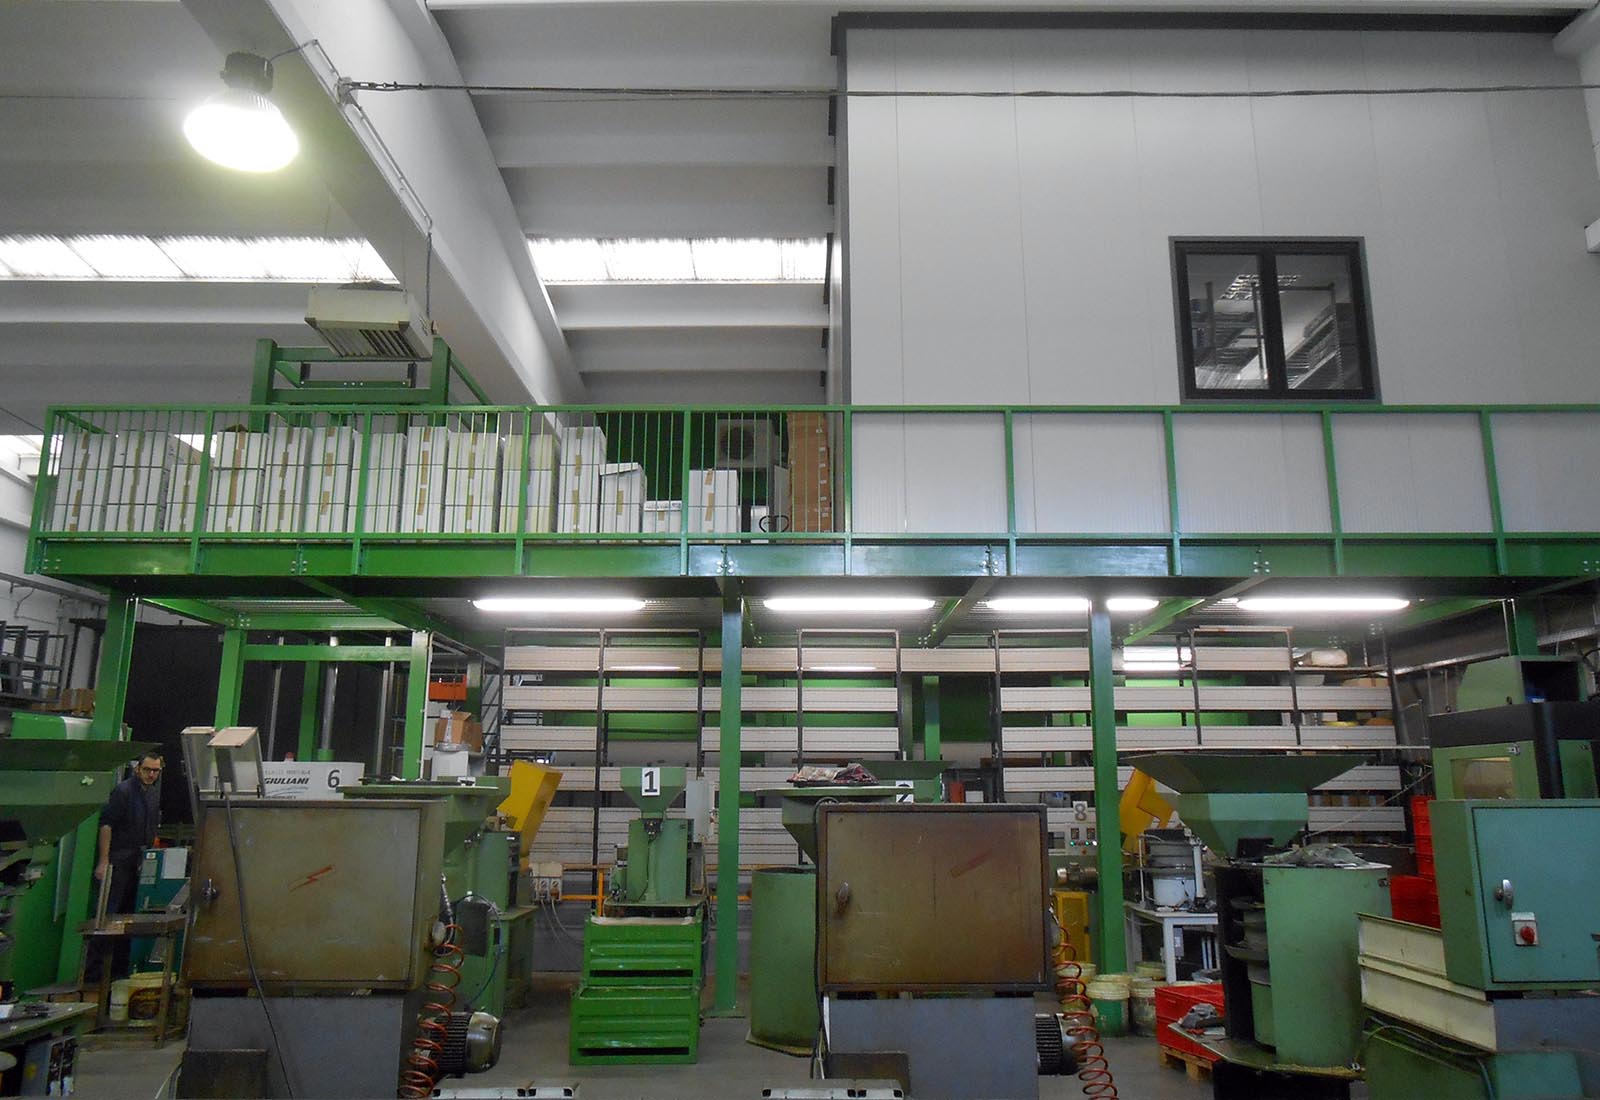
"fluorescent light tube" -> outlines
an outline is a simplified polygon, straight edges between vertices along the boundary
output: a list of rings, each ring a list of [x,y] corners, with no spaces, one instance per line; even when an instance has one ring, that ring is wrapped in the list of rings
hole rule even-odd
[[[1106,609],[1111,612],[1126,613],[1140,612],[1151,610],[1158,606],[1159,600],[1143,597],[1120,596],[1108,598],[1105,602]]]
[[[1366,613],[1399,611],[1410,605],[1410,600],[1401,598],[1365,596],[1355,597],[1266,597],[1240,598],[1236,604],[1241,610],[1260,613]]]
[[[878,596],[795,596],[764,599],[764,607],[770,611],[793,613],[828,612],[880,612],[884,613],[924,611],[934,607],[934,600],[918,597]]]
[[[804,671],[847,673],[874,672],[878,670],[876,666],[871,665],[828,664],[822,665],[805,666]]]
[[[645,601],[633,598],[601,597],[492,597],[473,600],[474,606],[480,610],[492,612],[567,614],[637,612],[645,606]]]
[[[1003,613],[1062,613],[1083,612],[1089,609],[1090,601],[1083,597],[1073,596],[1071,597],[1000,597],[986,600],[985,604],[990,610]]]

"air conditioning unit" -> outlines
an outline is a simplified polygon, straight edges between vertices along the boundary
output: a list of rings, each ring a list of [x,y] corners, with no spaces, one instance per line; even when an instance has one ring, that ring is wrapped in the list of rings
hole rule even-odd
[[[779,459],[779,442],[774,423],[765,419],[724,419],[716,422],[715,431],[714,466],[718,468],[748,470],[766,469],[777,464]]]
[[[339,286],[312,288],[307,307],[306,322],[319,333],[331,349],[345,356],[380,357],[408,360],[426,358],[431,355],[432,342],[427,323],[417,317],[404,290],[389,287]]]

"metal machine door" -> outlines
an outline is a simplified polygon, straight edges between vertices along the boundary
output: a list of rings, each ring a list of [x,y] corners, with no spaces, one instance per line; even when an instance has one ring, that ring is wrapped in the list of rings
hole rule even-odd
[[[1600,863],[1593,854],[1600,851],[1600,813],[1552,802],[1542,806],[1476,806],[1473,810],[1485,936],[1488,946],[1490,976],[1496,983],[1600,981],[1600,944],[1592,937],[1600,931]],[[1526,917],[1532,917],[1532,943],[1527,942]]]

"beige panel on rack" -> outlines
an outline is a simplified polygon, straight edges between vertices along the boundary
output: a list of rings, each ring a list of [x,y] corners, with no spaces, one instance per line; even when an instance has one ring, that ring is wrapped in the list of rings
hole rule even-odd
[[[813,727],[805,729],[805,747],[807,754],[852,753],[896,753],[899,749],[899,730],[894,727]],[[797,748],[797,727],[773,727],[745,726],[741,733],[741,752],[794,752]],[[701,742],[703,751],[714,754],[720,750],[720,727],[704,727]]]
[[[1035,767],[1006,767],[1005,772],[1005,788],[1008,793],[1069,791],[1092,791],[1094,783],[1093,767],[1089,766],[1039,766]],[[1340,792],[1394,791],[1400,788],[1399,769],[1391,765],[1364,765],[1353,768],[1341,776],[1315,789],[1320,792]],[[1132,763],[1118,768],[1119,789],[1125,787],[1137,760]]]
[[[595,685],[573,686],[549,686],[545,685],[509,686],[503,687],[502,700],[503,707],[508,710],[577,711],[594,711],[598,705],[599,692]]]
[[[500,746],[503,751],[515,752],[562,751],[594,752],[597,748],[597,729],[593,726],[557,726],[523,725],[503,723],[500,728]]]
[[[1055,711],[1089,711],[1091,703],[1089,687],[1019,687],[1001,686],[1002,709],[1008,711],[1032,712]]]
[[[1313,831],[1336,832],[1378,832],[1382,831],[1403,832],[1406,827],[1403,807],[1397,806],[1325,806],[1319,805],[1310,807],[1308,826]]]
[[[793,767],[742,767],[740,774],[740,790],[745,791],[757,791],[783,786],[793,772]],[[585,792],[593,790],[594,768],[589,766],[563,767],[559,788],[561,792]],[[601,769],[599,789],[603,792],[621,792],[620,767],[608,766]],[[709,770],[704,774],[714,791],[719,787],[719,777],[715,771]]]
[[[591,809],[586,807],[553,807],[548,810],[530,853],[531,860],[556,860],[570,865],[590,863],[593,839],[593,818]],[[795,863],[797,850],[795,842],[782,826],[778,809],[757,808],[742,810],[740,825],[740,861],[744,866]],[[599,862],[608,864],[614,861],[617,847],[627,844],[629,823],[638,813],[630,807],[609,807],[600,811]],[[706,845],[708,863],[715,863],[717,838],[714,829]],[[668,816],[681,816],[681,811],[674,811]]]
[[[1291,666],[1288,648],[1282,646],[1262,647],[1230,646],[1195,646],[1193,654],[1195,666],[1199,671],[1288,671]]]

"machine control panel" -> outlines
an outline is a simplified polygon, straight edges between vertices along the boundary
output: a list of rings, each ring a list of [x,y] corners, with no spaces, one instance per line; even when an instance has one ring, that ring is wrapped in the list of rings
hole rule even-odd
[[[1539,940],[1536,914],[1532,912],[1513,912],[1510,914],[1511,930],[1514,943],[1518,946],[1527,947],[1538,946]]]

